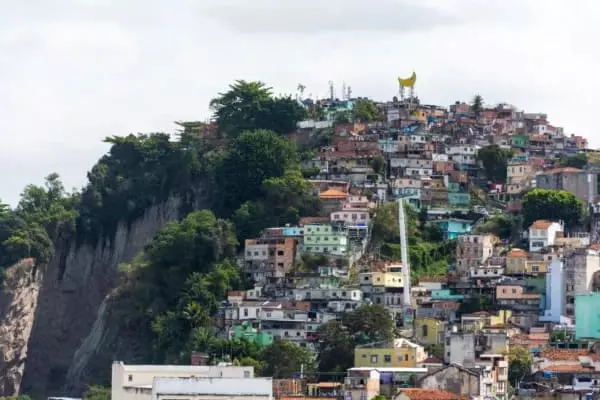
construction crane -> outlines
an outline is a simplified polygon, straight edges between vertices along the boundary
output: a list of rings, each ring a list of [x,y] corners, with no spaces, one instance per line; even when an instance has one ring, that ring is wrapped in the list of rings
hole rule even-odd
[[[412,313],[411,290],[411,280],[408,249],[407,243],[406,222],[404,204],[404,199],[400,198],[398,202],[399,229],[400,233],[400,240],[401,258],[404,284],[403,293],[403,318],[406,323],[408,315]]]

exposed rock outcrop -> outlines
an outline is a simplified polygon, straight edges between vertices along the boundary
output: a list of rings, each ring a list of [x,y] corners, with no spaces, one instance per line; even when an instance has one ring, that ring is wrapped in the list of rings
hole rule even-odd
[[[34,322],[34,317],[41,282],[33,259],[26,259],[6,270],[2,287],[0,291],[0,393],[5,396],[18,394],[28,354],[28,345]]]
[[[78,247],[74,244],[65,249],[57,249],[57,254],[50,263],[38,271],[40,286],[37,304],[22,314],[26,321],[33,320],[33,327],[29,340],[28,352],[26,338],[23,344],[27,357],[20,391],[36,398],[42,398],[50,395],[81,394],[87,366],[96,356],[109,328],[105,325],[107,311],[108,297],[114,288],[118,264],[131,260],[166,224],[180,217],[180,201],[174,197],[164,203],[150,207],[142,217],[130,224],[123,222],[117,227],[115,236],[110,240],[101,240],[95,245],[84,244]],[[4,369],[23,357],[6,357],[0,368]],[[8,316],[2,320],[14,330],[19,318]],[[9,373],[6,381],[19,381],[20,375]],[[110,371],[110,361],[106,368]]]

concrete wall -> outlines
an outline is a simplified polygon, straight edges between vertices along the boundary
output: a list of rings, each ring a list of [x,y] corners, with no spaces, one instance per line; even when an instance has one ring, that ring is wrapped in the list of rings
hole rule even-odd
[[[201,378],[193,377],[191,378],[155,378],[153,383],[152,392],[152,400],[171,399],[183,398],[188,399],[205,399],[226,398],[229,400],[243,399],[248,400],[272,400],[272,378]]]
[[[467,396],[480,394],[480,378],[457,367],[452,365],[447,367],[426,376],[420,381],[419,386],[424,389],[431,389],[447,391],[459,395]]]
[[[205,378],[228,378],[230,379],[253,378],[254,374],[254,367],[222,366],[185,366],[163,365],[126,365],[121,362],[113,362],[112,369],[111,396],[112,400],[147,400],[155,378],[184,378],[188,377]]]

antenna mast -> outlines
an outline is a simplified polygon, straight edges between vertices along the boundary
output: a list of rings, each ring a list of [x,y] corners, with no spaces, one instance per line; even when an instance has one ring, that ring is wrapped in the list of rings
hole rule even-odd
[[[335,100],[335,96],[334,83],[333,81],[329,81],[329,85],[330,99],[332,102]]]

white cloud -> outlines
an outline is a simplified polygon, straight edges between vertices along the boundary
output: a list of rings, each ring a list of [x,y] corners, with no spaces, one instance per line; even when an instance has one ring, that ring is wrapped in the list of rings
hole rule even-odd
[[[293,2],[269,0],[216,0],[163,2],[156,0],[49,0],[43,3],[19,2],[4,6],[0,18],[0,178],[0,198],[14,204],[26,183],[39,183],[49,172],[60,172],[67,187],[83,185],[87,171],[107,147],[100,142],[104,136],[142,131],[173,131],[172,120],[207,118],[209,99],[235,79],[260,79],[282,92],[293,92],[300,81],[307,86],[307,92],[324,97],[329,80],[351,84],[355,94],[384,99],[396,95],[396,76],[410,73],[414,69],[419,74],[417,91],[423,102],[445,104],[480,93],[489,102],[507,101],[525,109],[547,112],[552,121],[571,132],[587,136],[595,146],[600,146],[593,116],[598,85],[596,75],[600,58],[596,49],[600,6],[591,0],[574,2],[525,0],[342,0]]]

